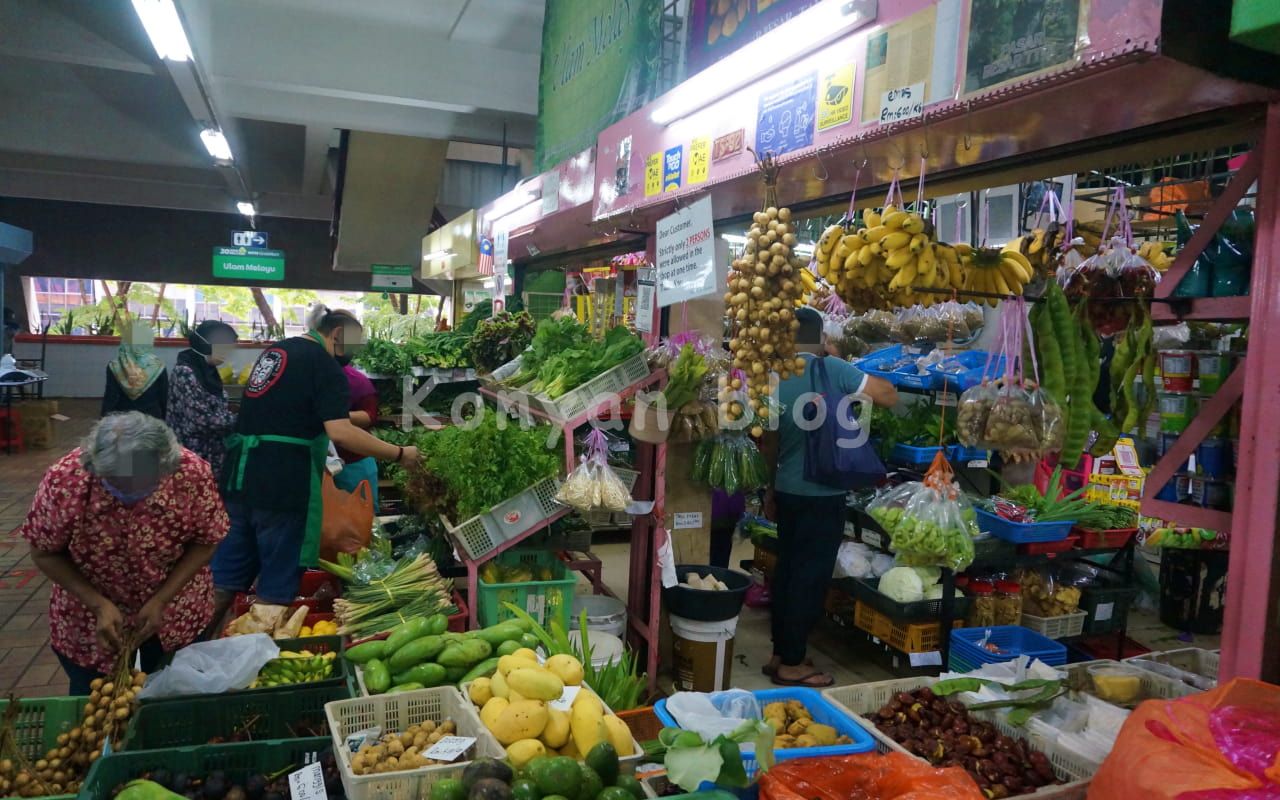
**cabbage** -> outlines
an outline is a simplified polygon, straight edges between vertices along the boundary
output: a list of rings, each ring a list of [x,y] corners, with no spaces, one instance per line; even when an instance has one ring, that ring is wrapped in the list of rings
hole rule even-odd
[[[887,572],[881,577],[878,588],[881,593],[898,602],[914,602],[924,599],[924,585],[919,574],[911,567],[895,567]]]
[[[939,582],[941,578],[941,569],[936,566],[916,566],[911,568],[916,571],[925,587],[930,586]]]
[[[936,584],[926,589],[924,599],[929,600],[940,600],[943,596],[943,588],[941,584]],[[954,596],[958,598],[964,597],[964,593],[958,589],[954,589]]]

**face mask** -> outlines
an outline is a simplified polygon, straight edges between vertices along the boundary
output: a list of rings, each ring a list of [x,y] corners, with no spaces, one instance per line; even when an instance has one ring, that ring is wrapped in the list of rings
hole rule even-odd
[[[144,499],[154,493],[157,487],[152,487],[142,491],[131,493],[124,493],[105,479],[101,479],[104,487],[114,498],[127,505],[132,505]]]

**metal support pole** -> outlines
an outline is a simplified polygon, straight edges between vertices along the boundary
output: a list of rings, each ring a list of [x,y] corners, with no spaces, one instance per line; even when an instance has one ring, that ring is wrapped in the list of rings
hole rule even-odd
[[[1280,550],[1276,545],[1277,507],[1280,497],[1280,417],[1274,410],[1275,397],[1280,396],[1280,268],[1280,103],[1269,105],[1262,139],[1253,152],[1262,159],[1257,195],[1255,244],[1252,268],[1249,361],[1251,367],[1245,376],[1235,501],[1231,531],[1230,554],[1220,674],[1222,681],[1237,676],[1280,682],[1280,564],[1276,563]]]

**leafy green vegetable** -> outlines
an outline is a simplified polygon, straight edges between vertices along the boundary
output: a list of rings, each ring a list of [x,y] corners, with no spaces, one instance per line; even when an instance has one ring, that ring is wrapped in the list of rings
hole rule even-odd
[[[682,348],[679,355],[669,371],[668,385],[663,389],[668,409],[679,409],[698,397],[703,381],[708,369],[705,358],[694,350],[693,345],[687,343]]]
[[[492,300],[487,299],[475,304],[472,311],[468,313],[463,317],[462,321],[454,327],[457,332],[469,335],[474,333],[480,323],[489,318],[492,314],[493,307]]]
[[[559,397],[642,351],[644,342],[621,325],[609,330],[602,343],[591,339],[588,328],[568,317],[557,320],[548,319],[540,322],[529,350],[523,354],[520,372],[506,381],[505,385],[535,393],[544,393],[552,399]]]
[[[443,331],[424,334],[410,339],[404,346],[405,351],[413,362],[421,367],[447,369],[468,367],[472,364],[468,347],[472,337],[468,334],[454,331]]]
[[[751,744],[761,772],[766,772],[774,763],[773,751],[775,730],[763,720],[748,720],[728,735],[721,735],[708,744],[698,734],[676,728],[664,728],[659,735],[660,747],[654,753],[663,757],[669,780],[690,792],[697,791],[702,782],[711,781],[719,786],[746,787],[748,782],[743,764],[739,744]]]
[[[477,368],[485,372],[490,372],[513,359],[527,348],[534,337],[535,329],[532,317],[526,312],[511,313],[505,312],[480,323],[469,342],[469,352]]]
[[[382,339],[370,338],[360,352],[353,357],[352,362],[369,373],[397,377],[408,373],[411,365],[407,352],[395,343]]]
[[[1034,485],[1010,486],[998,473],[992,472],[1005,487],[1002,496],[1028,510],[1028,516],[1037,522],[1051,522],[1072,521],[1087,527],[1097,527],[1082,521],[1099,520],[1098,506],[1083,499],[1086,488],[1082,488],[1060,497],[1062,487],[1061,482],[1062,470],[1060,466],[1055,468],[1043,494]],[[1103,512],[1101,518],[1110,519],[1110,512]]]

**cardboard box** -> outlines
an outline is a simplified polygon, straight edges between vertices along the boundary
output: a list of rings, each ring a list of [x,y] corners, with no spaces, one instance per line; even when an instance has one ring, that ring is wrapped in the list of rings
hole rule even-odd
[[[58,413],[58,402],[54,400],[33,400],[14,403],[13,410],[20,415],[24,447],[33,450],[45,450],[54,448],[56,438],[55,422],[51,417]]]

